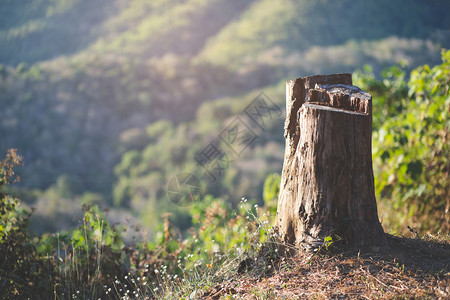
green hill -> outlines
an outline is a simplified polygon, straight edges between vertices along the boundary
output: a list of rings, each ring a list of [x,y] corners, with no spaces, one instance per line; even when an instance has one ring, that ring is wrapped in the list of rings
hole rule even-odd
[[[424,5],[423,1],[391,1],[387,0],[379,1],[326,1],[294,0],[268,1],[257,1],[242,14],[241,18],[231,23],[210,40],[200,56],[212,63],[217,63],[238,65],[244,61],[250,63],[256,63],[255,59],[268,50],[277,46],[281,47],[286,54],[297,51],[303,51],[315,46],[328,46],[342,44],[350,40],[378,40],[392,36],[407,38],[420,38],[427,39],[437,28],[446,29],[450,26],[448,19],[442,12],[449,8],[449,2],[433,1]]]
[[[0,7],[0,63],[14,65],[22,62],[33,63],[61,56],[75,55],[84,51],[100,54],[109,53],[146,58],[171,53],[178,55],[195,55],[209,38],[214,35],[244,10],[250,1],[231,1],[217,0],[213,1],[197,0],[184,1],[172,0],[155,1],[139,0],[124,1],[120,0],[105,1],[71,0],[42,0],[21,2],[5,0]]]
[[[94,1],[82,0],[27,0],[23,1],[5,0],[0,5],[0,64],[6,64],[17,65],[18,63],[25,62],[30,64],[64,55],[73,55],[83,50],[102,35],[101,27],[103,22],[107,20],[110,13],[117,10],[113,2],[105,0]]]

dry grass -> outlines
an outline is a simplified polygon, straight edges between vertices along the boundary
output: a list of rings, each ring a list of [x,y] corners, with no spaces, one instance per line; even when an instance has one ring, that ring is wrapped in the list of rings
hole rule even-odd
[[[261,263],[253,264],[253,269],[246,270],[244,274],[237,274],[210,289],[202,294],[204,299],[335,299],[399,299],[421,298],[444,299],[450,299],[450,239],[430,236],[412,238],[388,236],[390,246],[387,250],[374,248],[363,251],[349,251],[316,255],[300,254],[292,258],[282,258],[277,261],[266,262],[266,266],[261,267]],[[267,270],[274,270],[268,274]]]

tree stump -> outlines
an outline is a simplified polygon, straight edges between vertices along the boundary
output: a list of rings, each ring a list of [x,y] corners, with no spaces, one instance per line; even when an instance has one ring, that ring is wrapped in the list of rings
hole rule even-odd
[[[286,112],[285,131],[286,145],[275,227],[284,242],[310,250],[320,247],[326,237],[337,235],[350,246],[359,247],[386,245],[387,240],[378,218],[374,187],[371,142],[372,120],[372,96],[352,85],[351,74],[334,74],[321,76],[311,76],[288,81],[286,91]]]

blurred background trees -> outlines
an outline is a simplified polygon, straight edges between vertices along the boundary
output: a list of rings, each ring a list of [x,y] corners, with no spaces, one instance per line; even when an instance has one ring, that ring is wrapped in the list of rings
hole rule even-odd
[[[276,195],[276,173],[281,171],[284,148],[283,117],[273,118],[264,130],[252,127],[259,138],[240,155],[236,155],[218,137],[237,116],[251,126],[244,110],[263,91],[280,108],[284,107],[285,80],[312,74],[339,72],[354,72],[355,84],[374,95],[374,163],[377,193],[383,225],[391,232],[405,232],[405,223],[421,231],[448,231],[448,142],[449,72],[448,53],[440,50],[450,47],[450,18],[444,13],[450,10],[450,2],[442,0],[363,1],[261,0],[245,1],[207,0],[116,0],[112,1],[64,0],[15,1],[4,0],[0,8],[0,154],[17,147],[25,165],[17,170],[23,180],[7,190],[22,198],[26,206],[38,208],[31,220],[35,232],[54,232],[74,226],[73,218],[82,215],[81,204],[92,203],[112,208],[109,217],[113,223],[130,218],[146,227],[150,236],[157,229],[165,212],[172,212],[170,220],[184,230],[193,225],[192,213],[173,204],[167,196],[167,183],[178,173],[193,173],[202,183],[202,198],[208,194],[234,208],[244,196],[270,208]],[[211,179],[194,157],[214,140],[230,160],[227,169],[215,180]]]

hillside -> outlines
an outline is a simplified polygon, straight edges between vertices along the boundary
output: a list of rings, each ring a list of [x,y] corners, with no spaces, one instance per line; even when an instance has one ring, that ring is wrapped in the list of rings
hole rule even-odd
[[[55,58],[64,55],[73,55],[81,51],[100,37],[102,33],[100,29],[103,22],[107,20],[110,13],[118,11],[115,4],[111,5],[111,1],[101,1],[71,0],[67,1],[55,0],[26,0],[19,3],[12,0],[4,0],[0,6],[0,63],[14,66],[23,62],[31,64]]]
[[[225,27],[218,35],[211,39],[199,56],[213,63],[230,64],[237,66],[243,62],[253,64],[262,61],[265,53],[270,53],[273,49],[280,48],[284,56],[298,52],[302,52],[316,46],[323,47],[343,44],[351,40],[355,41],[368,40],[379,40],[393,36],[401,38],[414,38],[425,39],[430,38],[430,34],[438,28],[443,29],[450,26],[446,17],[438,12],[444,3],[432,2],[425,5],[420,1],[312,1],[305,0],[301,1],[286,0],[273,2],[268,0],[255,2],[251,8],[243,13],[241,18]]]
[[[167,186],[173,176],[190,172],[200,179],[204,192],[236,205],[243,195],[262,203],[264,181],[268,175],[281,170],[283,145],[282,118],[273,119],[266,130],[257,132],[258,140],[241,155],[236,155],[222,144],[232,162],[219,180],[212,182],[195,160],[195,156],[224,130],[263,91],[272,102],[282,109],[284,105],[284,80],[314,73],[350,72],[370,66],[376,78],[380,78],[383,68],[400,62],[407,72],[418,65],[439,63],[441,48],[450,47],[449,19],[444,12],[450,9],[449,1],[427,1],[329,1],[285,0],[281,1],[131,0],[98,1],[78,0],[27,1],[28,5],[9,0],[0,4],[0,118],[0,154],[17,147],[24,158],[25,165],[18,171],[23,178],[16,191],[28,205],[38,207],[33,228],[39,231],[52,231],[70,226],[70,222],[61,222],[80,214],[80,203],[94,203],[127,211],[152,232],[157,229],[163,211],[173,212],[171,220],[181,227],[188,228],[193,220],[190,213],[173,205],[167,198]]]

